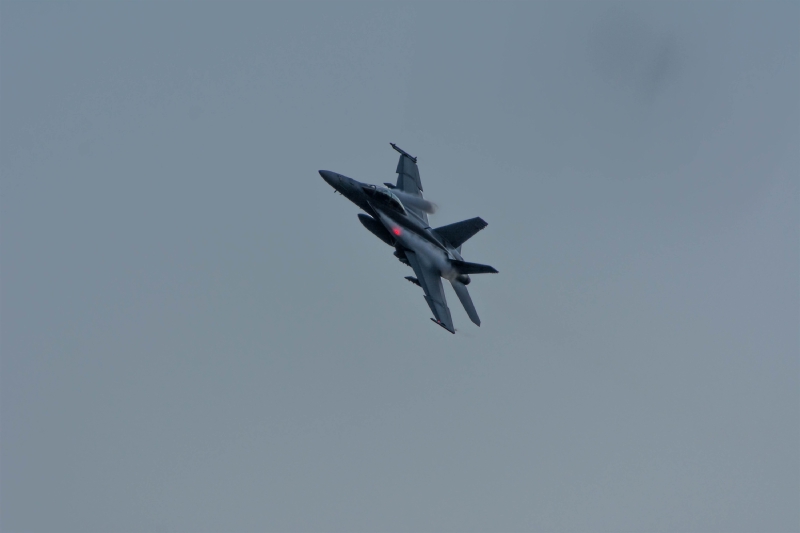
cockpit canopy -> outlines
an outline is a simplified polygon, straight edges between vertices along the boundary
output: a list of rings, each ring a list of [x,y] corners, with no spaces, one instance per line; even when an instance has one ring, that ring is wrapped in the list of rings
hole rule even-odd
[[[364,189],[368,196],[380,203],[404,214],[406,214],[405,208],[399,198],[388,189],[371,185],[367,185]]]

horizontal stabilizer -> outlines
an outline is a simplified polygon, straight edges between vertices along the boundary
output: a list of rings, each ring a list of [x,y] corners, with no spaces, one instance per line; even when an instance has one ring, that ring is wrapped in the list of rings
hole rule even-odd
[[[472,274],[495,273],[499,272],[492,266],[455,260],[450,260],[452,266],[461,274]]]
[[[440,227],[435,229],[435,233],[446,240],[454,248],[458,248],[465,242],[488,225],[484,220],[479,217],[470,219]]]

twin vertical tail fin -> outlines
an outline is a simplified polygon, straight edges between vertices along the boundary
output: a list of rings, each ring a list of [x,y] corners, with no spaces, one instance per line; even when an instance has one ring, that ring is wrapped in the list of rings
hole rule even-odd
[[[435,233],[456,249],[460,250],[462,244],[488,225],[480,216],[434,229]],[[453,279],[451,284],[459,299],[472,322],[479,326],[481,322],[471,298],[466,285],[457,279]],[[451,265],[462,275],[489,273],[499,272],[492,266],[457,260],[450,260]]]
[[[434,232],[448,242],[454,248],[459,249],[463,243],[473,236],[488,225],[484,220],[479,217],[470,219],[443,226],[435,229]]]
[[[434,232],[448,244],[459,251],[462,244],[488,225],[480,216],[470,219],[443,226],[435,229]],[[472,322],[479,326],[481,322],[466,285],[457,279],[453,279],[451,284],[465,310]],[[450,259],[450,264],[462,275],[490,273],[498,273],[492,266]]]

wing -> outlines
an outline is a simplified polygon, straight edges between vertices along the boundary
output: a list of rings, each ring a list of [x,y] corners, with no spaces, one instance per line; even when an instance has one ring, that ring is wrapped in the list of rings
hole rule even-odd
[[[410,155],[398,147],[394,143],[390,143],[393,148],[400,153],[400,156],[396,170],[398,175],[397,179],[396,188],[408,194],[422,198],[422,187],[416,158]],[[406,208],[422,219],[427,224],[428,222],[426,213],[416,208],[406,206]]]
[[[480,320],[467,288],[464,284],[456,280],[451,280],[451,284],[459,299],[472,322],[479,326],[480,326]]]
[[[425,299],[429,306],[435,318],[437,323],[452,333],[455,333],[449,309],[446,302],[441,278],[438,273],[429,267],[425,267],[421,265],[416,253],[407,250],[405,253],[415,273],[417,278],[425,293]]]

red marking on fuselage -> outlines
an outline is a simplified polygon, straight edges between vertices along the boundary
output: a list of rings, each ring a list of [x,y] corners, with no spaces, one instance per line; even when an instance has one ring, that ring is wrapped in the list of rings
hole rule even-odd
[[[401,229],[399,227],[395,227],[392,229],[392,233],[396,236],[400,236],[402,233]]]

